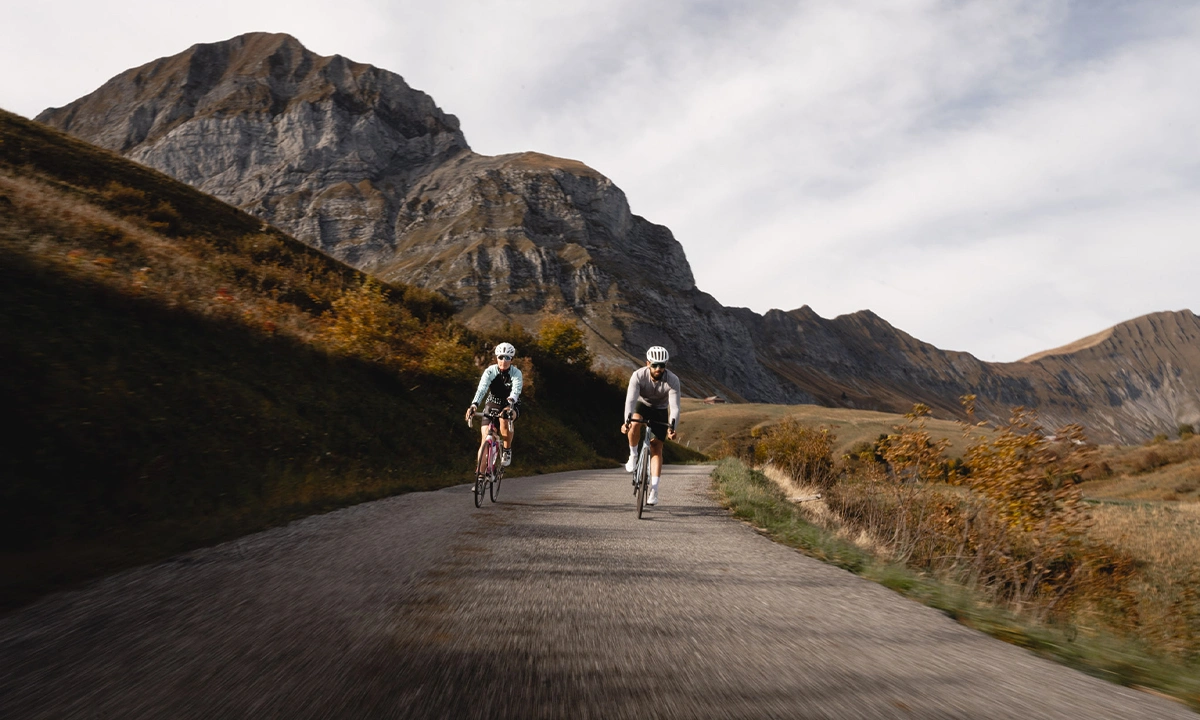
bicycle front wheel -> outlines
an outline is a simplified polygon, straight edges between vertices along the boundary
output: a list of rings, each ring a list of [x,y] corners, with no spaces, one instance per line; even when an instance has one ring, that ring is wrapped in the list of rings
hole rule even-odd
[[[501,465],[497,463],[493,480],[490,484],[490,496],[491,502],[495,503],[498,495],[500,483],[503,477],[503,470]]]
[[[487,442],[481,450],[477,468],[475,483],[473,489],[474,499],[474,503],[477,508],[481,506],[486,489],[485,485],[490,472],[489,467],[489,462],[491,455],[491,444]]]
[[[481,507],[482,502],[485,492],[485,477],[482,475],[477,475],[476,478],[473,491],[474,497],[474,503],[476,508]]]
[[[636,475],[637,495],[637,516],[640,520],[642,516],[649,483],[648,467],[649,463],[649,448],[644,444],[635,471]]]

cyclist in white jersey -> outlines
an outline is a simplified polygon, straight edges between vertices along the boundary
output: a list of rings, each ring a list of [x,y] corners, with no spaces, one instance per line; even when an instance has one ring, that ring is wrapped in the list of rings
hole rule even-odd
[[[651,425],[657,438],[650,444],[650,491],[645,503],[652,505],[657,504],[662,462],[662,437],[673,440],[677,438],[676,428],[680,413],[680,381],[677,375],[665,368],[670,354],[662,346],[653,346],[646,353],[646,366],[635,371],[630,377],[625,404],[625,421],[620,431],[627,436],[630,448],[630,455],[625,467],[627,473],[635,470],[637,449],[642,437],[643,425],[630,420],[644,420]]]
[[[505,410],[508,417],[498,417],[500,433],[503,442],[502,463],[505,468],[511,464],[514,423],[518,413],[517,409],[523,385],[523,376],[519,368],[511,364],[516,351],[514,346],[504,341],[495,348],[496,363],[490,366],[483,372],[474,398],[466,413],[466,419],[470,423],[480,404],[484,402],[484,412],[490,415],[496,415]],[[481,451],[491,421],[485,418],[481,425]]]

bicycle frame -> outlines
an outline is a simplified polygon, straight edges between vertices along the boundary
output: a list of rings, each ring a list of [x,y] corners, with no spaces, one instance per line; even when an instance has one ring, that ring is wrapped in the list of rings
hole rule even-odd
[[[645,425],[638,451],[638,455],[633,474],[633,486],[634,494],[637,500],[637,518],[642,518],[646,495],[649,490],[649,466],[651,458],[650,449],[651,442],[658,439],[648,421],[630,418],[629,423],[640,423]]]
[[[484,413],[474,413],[474,417],[478,417],[488,422],[488,431],[480,446],[476,470],[476,476],[473,491],[475,507],[481,507],[484,494],[488,493],[492,502],[496,502],[499,486],[503,476],[503,467],[500,461],[501,443],[498,426],[498,420],[506,411],[502,411],[500,415],[491,415]],[[473,428],[473,422],[468,419],[468,426]]]

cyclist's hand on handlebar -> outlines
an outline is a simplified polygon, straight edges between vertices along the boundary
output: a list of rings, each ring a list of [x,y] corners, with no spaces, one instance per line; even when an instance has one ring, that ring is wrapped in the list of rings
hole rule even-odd
[[[475,404],[471,404],[467,410],[465,416],[466,421],[470,425],[477,410],[477,406]]]
[[[677,441],[677,432],[673,428],[669,428],[667,434],[668,439],[672,441]]]

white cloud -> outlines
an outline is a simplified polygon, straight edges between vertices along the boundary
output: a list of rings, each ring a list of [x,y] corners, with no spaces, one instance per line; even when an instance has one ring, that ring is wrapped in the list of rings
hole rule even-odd
[[[181,13],[147,2],[26,4],[11,13],[0,57],[14,72],[0,84],[0,106],[29,115],[87,93],[118,72],[190,46],[257,29],[292,33],[317,53],[338,54],[393,70],[460,118],[471,146],[487,154],[533,150],[579,159],[608,175],[626,191],[635,212],[671,228],[687,250],[700,286],[724,303],[764,310],[808,304],[826,317],[868,307],[905,331],[940,347],[970,351],[988,360],[1008,360],[1061,344],[1149,311],[1199,307],[1189,272],[1200,259],[1196,237],[1200,158],[1200,105],[1193,84],[1200,71],[1200,17],[1193,6],[1156,3],[992,2],[698,2],[468,1],[387,3],[376,0],[235,3],[226,0]]]

